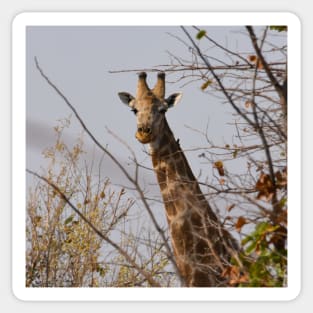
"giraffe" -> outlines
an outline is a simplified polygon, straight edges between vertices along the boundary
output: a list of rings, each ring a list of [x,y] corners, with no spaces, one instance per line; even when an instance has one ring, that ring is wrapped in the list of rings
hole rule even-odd
[[[227,286],[227,280],[222,273],[229,265],[230,258],[237,249],[236,242],[228,231],[224,229],[202,193],[198,183],[179,144],[179,140],[175,140],[174,136],[167,122],[165,115],[166,111],[178,103],[182,95],[181,93],[174,93],[165,99],[165,72],[158,72],[157,81],[153,89],[149,88],[146,80],[147,74],[141,71],[138,76],[136,97],[124,91],[118,94],[122,102],[130,107],[137,117],[137,126],[136,137],[139,142],[150,145],[150,152],[152,163],[163,198],[172,246],[177,267],[184,286],[189,287],[212,287]]]

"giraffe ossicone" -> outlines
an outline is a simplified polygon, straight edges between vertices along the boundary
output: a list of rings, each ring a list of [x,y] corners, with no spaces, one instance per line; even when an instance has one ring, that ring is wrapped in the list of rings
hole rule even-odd
[[[205,198],[182,150],[178,142],[175,138],[167,122],[165,115],[166,111],[177,104],[181,98],[182,93],[174,93],[165,99],[165,72],[158,72],[157,81],[154,88],[150,89],[146,81],[147,76],[146,72],[140,72],[138,78],[136,97],[126,92],[120,92],[119,96],[122,102],[128,105],[135,114],[137,121],[136,137],[141,143],[150,145],[152,163],[160,188],[165,208],[175,260],[184,286],[193,287],[212,287],[227,286],[227,279],[223,273],[230,265],[230,260],[236,253],[237,245],[230,233],[223,227]]]

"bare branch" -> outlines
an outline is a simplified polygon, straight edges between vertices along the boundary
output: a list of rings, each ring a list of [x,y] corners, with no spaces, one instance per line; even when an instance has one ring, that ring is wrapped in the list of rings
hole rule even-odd
[[[206,34],[203,36],[207,39],[217,47],[221,49],[229,54],[233,55],[243,61],[249,68],[253,68],[253,65],[248,62],[248,60],[243,57],[239,54],[232,51],[226,48],[218,43]],[[200,31],[200,28],[196,26],[194,26],[192,27],[198,31]]]
[[[270,175],[273,186],[276,194],[276,182],[273,165],[272,159],[267,140],[262,127],[259,122],[259,118],[256,110],[255,99],[255,92],[256,82],[258,71],[258,64],[259,60],[258,59],[255,69],[252,86],[252,97],[251,99],[253,114],[255,122],[256,128],[259,134],[263,144],[265,151],[266,157],[268,161]],[[260,48],[258,46],[259,52],[260,54],[261,52],[262,46],[264,42],[266,35],[266,29],[265,31],[262,40]]]
[[[150,285],[156,287],[160,287],[160,284],[153,279],[151,275],[138,265],[128,254],[125,250],[124,250],[117,244],[104,234],[98,229],[76,208],[65,194],[52,182],[46,178],[32,171],[33,170],[25,169],[28,173],[33,175],[43,181],[49,185],[59,194],[60,198],[64,200],[82,220],[95,232],[98,236],[109,244],[121,254],[140,274],[146,278]]]
[[[196,50],[198,54],[205,64],[210,71],[214,78],[217,82],[223,93],[229,102],[238,114],[252,126],[254,126],[254,125],[253,121],[248,118],[238,107],[234,102],[231,95],[228,93],[223,84],[218,76],[215,72],[209,61],[205,58],[200,49],[191,36],[183,26],[181,26],[182,29],[186,35],[189,39],[193,46]]]
[[[284,94],[282,86],[279,83],[273,74],[261,51],[260,47],[258,45],[256,36],[252,27],[250,26],[246,26],[246,28],[250,36],[253,46],[258,58],[262,65],[265,70],[266,73],[272,84],[276,90],[280,97],[284,97]]]

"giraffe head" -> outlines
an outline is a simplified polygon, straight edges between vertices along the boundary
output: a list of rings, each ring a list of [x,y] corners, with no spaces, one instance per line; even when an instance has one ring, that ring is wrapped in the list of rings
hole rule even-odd
[[[128,105],[137,117],[137,125],[136,138],[142,143],[150,143],[156,140],[162,131],[165,121],[165,112],[179,102],[182,95],[181,93],[175,93],[166,98],[165,97],[165,73],[163,72],[158,73],[158,79],[154,88],[150,89],[147,84],[146,80],[147,74],[144,72],[140,72],[137,87],[136,97],[126,92],[121,92],[118,94],[122,102]]]

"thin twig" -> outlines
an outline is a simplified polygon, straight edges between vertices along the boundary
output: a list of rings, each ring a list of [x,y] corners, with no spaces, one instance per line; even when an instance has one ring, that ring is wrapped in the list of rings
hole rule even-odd
[[[255,90],[256,82],[258,71],[259,63],[262,59],[260,57],[257,61],[253,78],[252,87],[252,95],[251,99],[253,114],[255,122],[256,128],[259,134],[263,144],[266,156],[268,163],[270,176],[272,184],[274,189],[275,197],[276,199],[276,181],[273,164],[271,155],[268,143],[262,127],[259,121],[259,117],[256,110],[255,99]],[[258,47],[259,55],[263,55],[262,54],[261,50],[267,33],[267,28],[264,32],[260,47]]]
[[[252,66],[248,61],[248,60],[243,57],[238,53],[236,53],[228,49],[221,45],[210,37],[209,37],[206,32],[204,36],[207,39],[217,47],[223,50],[229,54],[233,55],[240,59],[250,67],[248,68],[253,68],[253,64]],[[194,26],[192,27],[198,31],[200,31],[200,28],[196,26]]]
[[[228,93],[223,84],[218,76],[215,72],[209,61],[204,56],[199,47],[189,33],[185,28],[184,26],[180,26],[186,35],[189,39],[193,46],[196,50],[198,54],[205,64],[210,71],[216,81],[221,89],[223,93],[231,105],[240,116],[244,119],[253,127],[255,126],[253,121],[248,118],[238,107],[234,102],[231,95]]]
[[[285,96],[284,95],[282,86],[279,83],[273,74],[261,51],[260,47],[258,45],[256,36],[252,27],[250,26],[246,26],[246,28],[250,36],[253,46],[258,58],[259,62],[261,62],[262,65],[267,75],[275,89],[279,95],[281,97]]]

